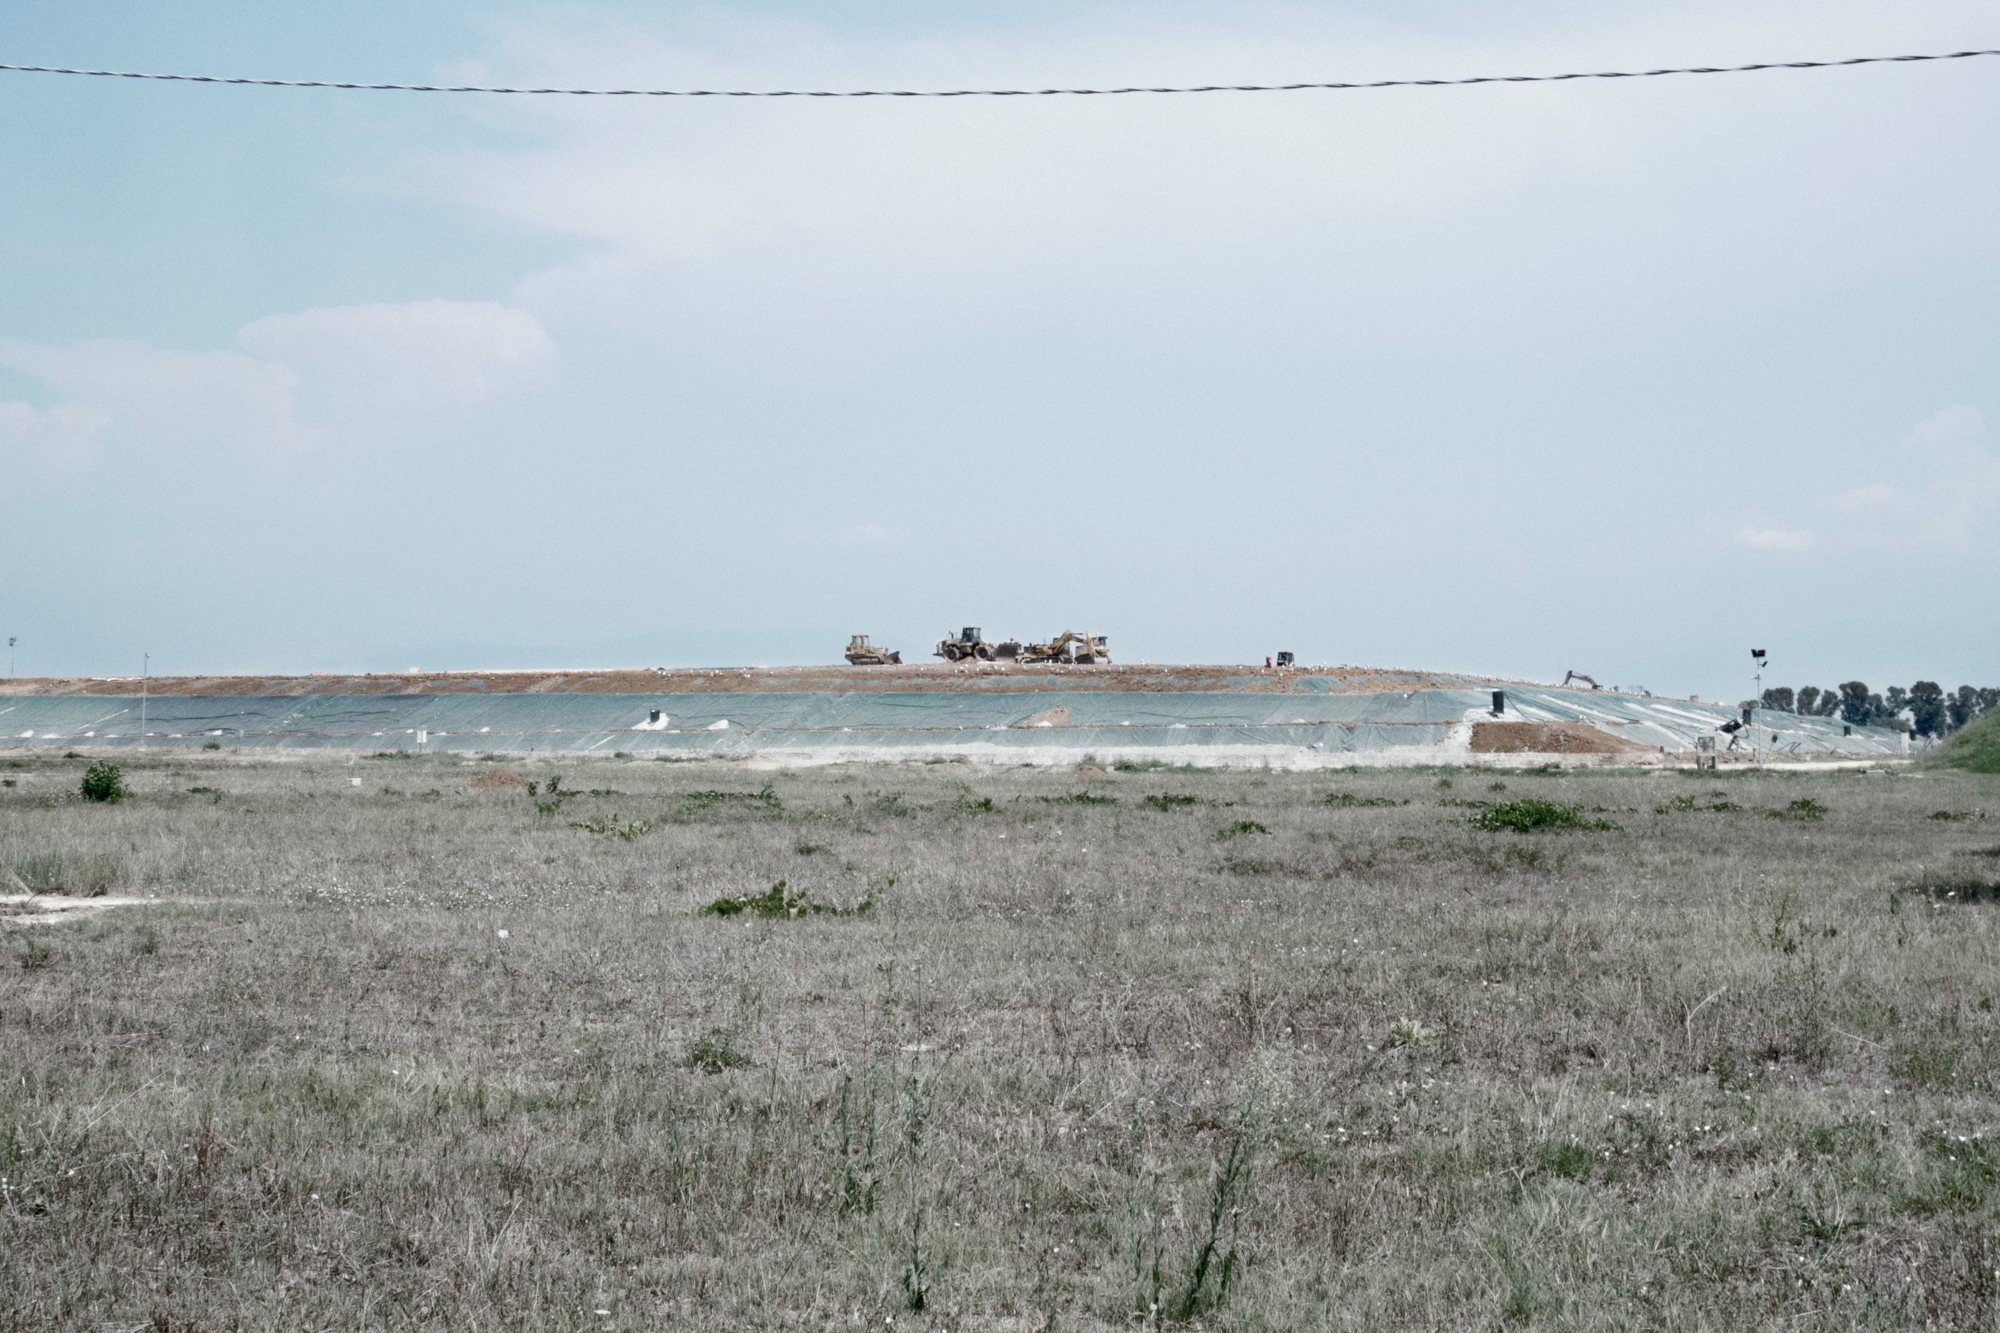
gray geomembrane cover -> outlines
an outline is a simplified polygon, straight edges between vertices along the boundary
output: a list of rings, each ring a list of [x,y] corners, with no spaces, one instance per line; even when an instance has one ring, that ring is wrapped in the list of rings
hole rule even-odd
[[[904,752],[948,752],[997,757],[1088,750],[1108,759],[1124,752],[1249,749],[1317,756],[1393,753],[1412,759],[1464,749],[1471,722],[1490,718],[1489,690],[1424,688],[1406,692],[1320,693],[1309,677],[1285,693],[1093,691],[1016,693],[770,692],[635,695],[519,694],[248,696],[29,696],[0,699],[0,745],[135,746],[205,744],[294,748],[641,752],[907,757]],[[1515,686],[1507,688],[1505,721],[1588,721],[1635,745],[1681,751],[1740,715],[1735,708],[1630,695]],[[1866,756],[1906,752],[1902,734],[1878,728],[1845,729],[1838,720],[1759,710],[1737,744],[1767,755],[1826,753]],[[1030,720],[1053,714],[1051,726]]]

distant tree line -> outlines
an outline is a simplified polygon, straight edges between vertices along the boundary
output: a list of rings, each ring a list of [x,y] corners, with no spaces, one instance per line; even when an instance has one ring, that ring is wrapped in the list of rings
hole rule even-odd
[[[1950,694],[1935,682],[1920,680],[1907,689],[1896,685],[1876,694],[1862,681],[1851,681],[1829,690],[1808,686],[1795,691],[1787,686],[1764,690],[1761,701],[1745,705],[1806,716],[1837,716],[1854,726],[1879,725],[1908,730],[1919,736],[1940,736],[1957,730],[1988,711],[2000,706],[2000,689],[1962,686]],[[1910,713],[1907,723],[1901,716]]]

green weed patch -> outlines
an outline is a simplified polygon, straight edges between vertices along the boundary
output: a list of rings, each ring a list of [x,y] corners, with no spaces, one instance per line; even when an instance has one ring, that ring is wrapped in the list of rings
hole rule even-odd
[[[119,766],[100,761],[91,764],[82,778],[79,791],[84,800],[103,803],[113,802],[123,799],[127,794]]]
[[[1819,821],[1829,812],[1829,807],[1810,797],[1795,799],[1782,809],[1769,810],[1765,812],[1768,818],[1802,821]]]
[[[693,813],[721,807],[747,809],[762,812],[777,813],[783,810],[783,802],[776,794],[772,786],[767,784],[764,788],[754,792],[715,790],[705,790],[688,793],[680,799],[684,812]]]
[[[744,894],[719,898],[700,908],[698,914],[725,917],[746,913],[757,917],[790,919],[805,916],[855,917],[867,914],[874,907],[873,891],[853,908],[842,908],[814,901],[807,892],[789,890],[786,880],[780,879],[762,894]]]
[[[1485,831],[1510,831],[1520,833],[1543,831],[1585,830],[1594,831],[1622,831],[1622,826],[1609,821],[1589,819],[1578,806],[1560,804],[1537,798],[1523,798],[1518,800],[1493,804],[1468,818],[1468,824]]]
[[[1034,799],[1046,804],[1096,806],[1114,805],[1119,803],[1117,798],[1113,796],[1096,794],[1086,791],[1077,791],[1059,796],[1042,796]]]
[[[571,821],[568,826],[595,834],[612,835],[624,841],[631,841],[652,831],[654,826],[649,821],[632,821],[621,823],[618,816],[614,815],[608,818],[591,821]]]
[[[1739,813],[1744,809],[1741,805],[1718,796],[1710,797],[1705,805],[1701,799],[1691,794],[1681,794],[1665,803],[1654,807],[1654,813],[1660,814],[1696,812],[1715,813]]]
[[[749,1067],[754,1063],[749,1054],[740,1048],[740,1034],[729,1028],[712,1028],[689,1042],[686,1051],[687,1064],[707,1074],[718,1074],[728,1070]]]

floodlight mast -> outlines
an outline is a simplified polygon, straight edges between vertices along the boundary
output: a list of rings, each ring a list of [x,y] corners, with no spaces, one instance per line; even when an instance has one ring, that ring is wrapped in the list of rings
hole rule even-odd
[[[1755,672],[1753,677],[1755,690],[1754,699],[1757,704],[1761,705],[1763,696],[1761,683],[1763,670],[1768,664],[1768,656],[1765,650],[1759,649],[1752,649],[1751,653],[1755,667]]]

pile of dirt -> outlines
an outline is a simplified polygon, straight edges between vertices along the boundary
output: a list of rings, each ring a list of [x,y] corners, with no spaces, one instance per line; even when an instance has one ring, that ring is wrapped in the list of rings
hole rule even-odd
[[[473,781],[471,785],[477,788],[497,789],[504,788],[526,788],[530,785],[528,781],[510,769],[502,767],[489,770]]]
[[[1528,753],[1574,754],[1607,754],[1657,752],[1657,747],[1627,741],[1587,722],[1575,721],[1549,722],[1474,722],[1470,747],[1473,753],[1497,754]]]

